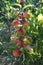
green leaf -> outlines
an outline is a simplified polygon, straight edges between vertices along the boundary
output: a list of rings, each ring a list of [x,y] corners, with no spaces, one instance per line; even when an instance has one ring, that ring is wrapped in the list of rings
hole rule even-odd
[[[24,5],[23,10],[24,10],[30,7],[34,7],[34,5],[33,4],[29,4],[25,6]]]
[[[23,7],[19,4],[16,3],[11,5],[16,8],[20,8]]]

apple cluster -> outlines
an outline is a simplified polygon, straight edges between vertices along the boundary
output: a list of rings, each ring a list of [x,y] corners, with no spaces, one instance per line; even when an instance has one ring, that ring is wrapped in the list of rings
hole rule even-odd
[[[14,55],[12,56],[18,57],[22,56],[24,52],[23,49],[24,51],[27,47],[28,46],[30,45],[30,41],[28,39],[32,37],[27,36],[26,33],[27,32],[26,29],[30,26],[30,22],[27,20],[30,18],[30,14],[26,13],[20,11],[19,14],[15,14],[16,18],[17,19],[13,21],[13,25],[16,30],[16,32],[14,36],[13,37],[13,41],[14,39],[13,43],[14,42],[16,46],[16,50],[14,50],[12,54]],[[20,3],[23,3],[24,1],[25,0],[21,0]],[[12,38],[11,39],[12,41]]]
[[[20,13],[16,15],[16,20],[13,21],[13,25],[16,30],[17,28],[15,40],[17,49],[14,51],[13,52],[13,56],[18,57],[22,55],[24,53],[20,50],[24,48],[26,49],[26,48],[30,43],[28,39],[29,38],[31,37],[27,36],[26,35],[26,28],[30,26],[30,23],[26,20],[30,18],[30,15],[28,13],[24,13],[20,14]]]

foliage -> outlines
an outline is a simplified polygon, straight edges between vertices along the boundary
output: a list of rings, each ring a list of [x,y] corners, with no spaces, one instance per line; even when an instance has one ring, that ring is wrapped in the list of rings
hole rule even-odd
[[[13,62],[16,62],[14,64],[18,64],[16,63],[20,64],[21,63],[23,65],[24,64],[25,65],[27,62],[27,65],[43,65],[43,0],[42,1],[40,0],[26,0],[26,2],[24,6],[23,6],[18,2],[20,1],[12,0],[0,0],[0,15],[1,13],[0,18],[0,58],[4,58],[5,59],[5,57],[11,59],[9,62],[11,62],[13,65]],[[20,11],[21,7],[22,8],[24,13],[27,12],[29,15],[30,13],[30,18],[26,20],[29,21],[30,25],[30,26],[26,28],[26,35],[32,38],[30,39],[32,40],[28,40],[30,41],[30,46],[26,49],[29,49],[31,53],[30,54],[26,52],[24,48],[19,49],[23,52],[24,52],[23,56],[19,57],[15,59],[15,58],[12,54],[12,53],[16,48],[15,43],[14,45],[15,40],[12,41],[11,38],[13,36],[15,36],[16,29],[14,28],[12,24],[13,23],[13,19],[14,21],[17,17],[16,14],[20,13],[18,12],[23,13],[21,12]],[[7,64],[8,60],[7,62],[5,61]]]

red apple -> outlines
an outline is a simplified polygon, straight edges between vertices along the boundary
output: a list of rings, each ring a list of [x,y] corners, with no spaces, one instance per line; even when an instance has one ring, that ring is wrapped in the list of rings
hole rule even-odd
[[[18,48],[17,50],[13,52],[13,56],[17,57],[21,56],[22,53],[21,52]]]
[[[23,16],[23,17],[27,19],[31,17],[30,16],[28,13],[24,13]]]
[[[16,20],[13,22],[13,26],[16,28],[22,27],[22,25],[20,21]]]
[[[26,21],[24,23],[24,29],[25,29],[30,26],[30,23]]]
[[[25,27],[26,26],[29,26],[31,24],[28,22],[24,22]]]
[[[21,47],[23,43],[21,40],[18,40],[17,42],[17,46],[20,46]]]
[[[24,31],[26,30],[19,29],[17,32],[18,35],[20,36],[24,36],[26,32]]]

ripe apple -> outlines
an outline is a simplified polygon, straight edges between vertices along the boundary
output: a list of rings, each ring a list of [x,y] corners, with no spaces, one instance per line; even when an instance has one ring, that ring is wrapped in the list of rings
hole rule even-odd
[[[20,40],[17,41],[17,46],[20,46],[20,48],[23,44],[24,43]]]
[[[25,23],[24,21],[24,27],[26,28],[30,26],[30,23],[26,21]]]
[[[17,50],[13,52],[13,56],[17,57],[21,56],[22,53],[21,52],[18,48]]]
[[[16,20],[13,22],[13,26],[16,28],[18,28],[22,27],[22,25],[20,21]]]
[[[26,13],[25,14],[24,12],[23,17],[27,19],[30,18],[30,14]]]
[[[25,35],[26,34],[25,30],[20,29],[17,31],[17,35],[20,36],[20,37]]]

